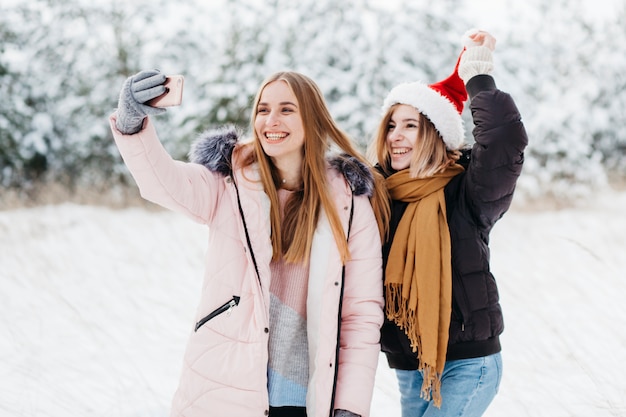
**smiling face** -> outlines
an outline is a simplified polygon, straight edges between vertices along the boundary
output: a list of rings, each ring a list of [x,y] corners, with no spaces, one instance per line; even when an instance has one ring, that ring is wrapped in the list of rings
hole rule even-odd
[[[285,81],[277,80],[266,85],[261,94],[256,110],[254,122],[254,129],[264,151],[279,169],[289,171],[299,171],[303,158],[304,136],[304,128],[298,101],[294,93]]]
[[[396,106],[391,116],[387,127],[386,142],[387,149],[390,158],[391,166],[394,170],[400,170],[408,168],[411,163],[413,153],[417,146],[420,114],[413,106],[401,104]]]

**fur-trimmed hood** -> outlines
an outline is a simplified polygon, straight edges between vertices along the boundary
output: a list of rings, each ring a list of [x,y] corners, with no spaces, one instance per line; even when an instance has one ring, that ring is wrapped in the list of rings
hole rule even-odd
[[[232,125],[227,125],[220,128],[207,130],[199,135],[198,139],[193,143],[188,156],[190,161],[204,166],[211,171],[226,176],[230,175],[232,168],[232,153],[242,134],[241,130]],[[347,154],[327,154],[327,160],[330,166],[343,175],[350,186],[355,196],[365,195],[369,197],[373,196],[374,182],[373,174],[370,169],[355,157]]]

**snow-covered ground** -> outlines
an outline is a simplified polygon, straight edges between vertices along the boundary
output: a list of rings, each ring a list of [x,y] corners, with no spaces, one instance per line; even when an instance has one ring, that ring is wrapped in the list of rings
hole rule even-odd
[[[208,229],[172,212],[134,208],[115,210],[99,207],[68,204],[0,212],[0,416],[93,417],[167,417],[169,402],[176,385],[184,346],[199,292]],[[503,341],[504,377],[500,392],[486,416],[580,417],[626,416],[626,193],[613,193],[586,208],[532,211],[514,207],[498,224],[492,234],[493,271],[499,282],[506,326]],[[381,356],[372,410],[375,417],[400,416],[395,378]]]

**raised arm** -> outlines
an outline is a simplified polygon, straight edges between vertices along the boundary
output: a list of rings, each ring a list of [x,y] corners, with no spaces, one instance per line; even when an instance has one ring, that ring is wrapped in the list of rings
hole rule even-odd
[[[465,83],[470,99],[470,105],[474,126],[473,135],[476,142],[473,146],[465,184],[465,194],[476,217],[484,227],[490,228],[510,207],[517,180],[521,172],[524,159],[524,149],[529,141],[519,113],[514,101],[510,95],[498,89],[492,76],[493,64],[492,54],[497,43],[493,36],[483,31],[475,31],[468,34],[465,44],[466,49],[461,58],[459,66],[459,75]]]

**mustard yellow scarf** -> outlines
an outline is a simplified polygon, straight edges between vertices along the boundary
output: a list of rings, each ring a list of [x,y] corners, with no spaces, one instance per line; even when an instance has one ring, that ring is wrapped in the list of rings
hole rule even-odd
[[[386,312],[388,319],[393,321],[408,335],[413,351],[418,354],[419,368],[423,373],[424,381],[421,390],[421,397],[430,401],[431,393],[436,406],[441,406],[441,376],[445,365],[451,312],[451,294],[452,284],[450,236],[447,221],[444,188],[452,178],[464,170],[460,165],[453,165],[443,172],[424,179],[410,178],[408,169],[397,172],[386,179],[391,198],[409,203],[399,223],[391,247],[386,268],[385,286],[386,292]]]

